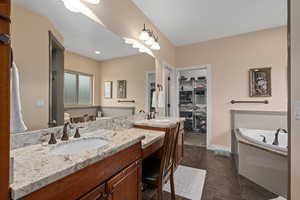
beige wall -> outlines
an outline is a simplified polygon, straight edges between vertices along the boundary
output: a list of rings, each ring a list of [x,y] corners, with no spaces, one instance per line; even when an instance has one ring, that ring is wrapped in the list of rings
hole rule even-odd
[[[155,72],[155,62],[154,58],[148,55],[144,54],[138,54],[131,56],[125,57],[109,60],[101,62],[100,78],[101,80],[101,106],[134,106],[138,109],[146,109],[145,106],[146,76],[146,72]],[[135,99],[136,103],[118,103],[117,94],[117,80],[127,80],[127,100]],[[104,90],[103,86],[105,81],[113,81],[113,99],[105,99],[103,93],[104,95]]]
[[[91,8],[107,28],[114,32],[122,37],[127,37],[137,39],[143,27],[143,24],[146,24],[147,26],[152,28],[159,38],[159,42],[161,46],[161,51],[153,51],[157,59],[165,61],[174,66],[175,64],[175,48],[171,42],[158,30],[144,14],[131,0],[101,0],[101,3],[98,5],[93,5],[86,3],[87,6]]]
[[[300,199],[300,192],[299,188],[300,182],[300,155],[299,157],[300,148],[299,144],[300,138],[300,121],[295,119],[295,115],[296,103],[300,101],[300,58],[300,25],[299,21],[300,17],[299,9],[300,7],[300,0],[291,0],[291,43],[291,109],[291,141],[290,139],[291,145],[291,188],[291,200],[296,200]]]
[[[272,29],[231,37],[179,47],[176,48],[176,67],[187,67],[195,65],[211,64],[212,70],[212,144],[229,147],[231,139],[230,124],[230,109],[236,109],[259,110],[276,110],[287,111],[287,53],[286,49],[287,45],[287,31],[286,27],[281,27]],[[268,98],[248,98],[248,69],[257,67],[272,67],[272,97]],[[266,105],[262,104],[258,105],[251,104],[239,105],[240,104],[231,105],[230,102],[232,99],[237,100],[257,100],[268,99],[270,104]],[[279,128],[282,125],[278,124]]]
[[[96,60],[76,54],[71,52],[65,51],[65,70],[69,70],[77,72],[85,73],[86,74],[93,75],[94,81],[94,90],[93,95],[94,93],[93,101],[94,99],[94,105],[99,105],[100,103],[100,62]]]
[[[48,19],[28,9],[13,3],[12,6],[12,23],[11,27],[12,41],[12,45],[14,52],[14,60],[19,69],[20,77],[20,85],[21,99],[24,118],[26,124],[30,130],[39,129],[47,127],[49,114],[49,69],[49,46],[48,31],[51,30],[56,37],[62,42],[64,41]],[[46,104],[41,108],[36,106],[36,100],[43,100]]]

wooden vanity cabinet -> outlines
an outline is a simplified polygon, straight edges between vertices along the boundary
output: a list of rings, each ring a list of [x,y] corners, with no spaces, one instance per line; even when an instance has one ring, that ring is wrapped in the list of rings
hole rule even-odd
[[[99,186],[94,189],[79,199],[80,200],[141,200],[141,162],[142,161],[138,160],[125,169],[120,172],[107,181],[106,183]]]
[[[105,184],[102,184],[83,196],[78,200],[105,200],[107,199],[106,186]]]
[[[115,176],[107,182],[107,188],[108,200],[140,200],[141,198],[141,180],[142,174],[141,161],[137,161],[134,163],[126,169],[121,172],[117,175]]]
[[[22,198],[22,200],[108,200],[141,200],[141,161],[142,155],[141,142],[129,147],[116,154],[87,167],[84,168],[68,176],[42,188]]]

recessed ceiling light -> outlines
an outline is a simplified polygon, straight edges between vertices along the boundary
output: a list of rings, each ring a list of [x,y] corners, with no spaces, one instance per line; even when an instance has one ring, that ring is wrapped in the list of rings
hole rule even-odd
[[[95,51],[95,54],[99,54],[98,55],[102,53],[99,51]]]

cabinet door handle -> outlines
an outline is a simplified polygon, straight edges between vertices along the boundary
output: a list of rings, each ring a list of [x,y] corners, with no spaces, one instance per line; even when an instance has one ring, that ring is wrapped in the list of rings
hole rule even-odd
[[[0,44],[9,45],[11,41],[10,36],[7,34],[0,34]]]
[[[100,198],[99,200],[107,200],[108,199],[108,195],[107,194],[103,194]]]

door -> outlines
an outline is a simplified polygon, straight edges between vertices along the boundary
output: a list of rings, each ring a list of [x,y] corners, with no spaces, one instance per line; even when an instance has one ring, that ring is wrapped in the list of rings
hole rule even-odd
[[[49,91],[50,95],[49,96],[49,127],[59,126],[64,124],[64,93],[63,89],[64,81],[64,48],[54,36],[50,31],[49,34],[49,64],[50,68],[49,75],[50,73],[49,81],[50,79],[49,87],[50,85]]]
[[[9,200],[9,164],[10,142],[10,77],[11,57],[10,59],[11,51],[9,38],[10,30],[10,7],[11,3],[10,0],[0,0],[0,32],[1,36],[0,49],[0,54],[1,56],[0,63],[0,111],[1,109],[0,116],[0,152],[0,200]]]
[[[125,169],[108,181],[107,185],[108,191],[108,200],[141,200],[141,161],[136,161],[136,162],[132,164],[132,165]]]
[[[176,91],[176,81],[177,75],[176,70],[172,66],[164,64],[164,78],[163,83],[164,81],[165,95],[165,102],[166,100],[165,107],[165,116],[172,117],[178,117],[177,111],[176,107],[178,106],[178,101],[176,100],[177,96]]]

